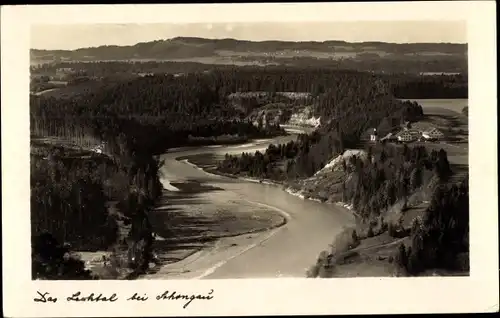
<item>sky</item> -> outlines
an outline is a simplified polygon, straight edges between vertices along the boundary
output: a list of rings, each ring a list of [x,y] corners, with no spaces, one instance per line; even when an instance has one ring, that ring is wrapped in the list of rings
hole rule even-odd
[[[278,22],[268,23],[262,22],[240,23],[194,23],[172,24],[99,24],[33,25],[31,29],[31,48],[40,49],[63,49],[70,50],[85,47],[91,47],[105,45],[133,45],[137,43],[172,38],[178,36],[212,38],[231,38],[243,40],[261,41],[268,40],[301,41],[315,41],[338,40],[350,42],[376,41],[398,43],[446,42],[453,43],[467,43],[466,23],[462,21],[402,21],[380,22],[376,21],[366,22],[358,21],[356,22]]]

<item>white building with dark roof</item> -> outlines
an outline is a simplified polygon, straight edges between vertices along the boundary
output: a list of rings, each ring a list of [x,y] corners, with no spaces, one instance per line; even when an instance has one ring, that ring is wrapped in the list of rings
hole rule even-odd
[[[396,135],[397,140],[401,142],[410,142],[418,140],[420,138],[421,134],[419,131],[413,130],[407,129],[409,130],[403,130],[401,131],[397,134]]]
[[[375,142],[379,141],[378,140],[378,134],[376,128],[374,128],[372,133],[370,135],[370,141]]]
[[[443,138],[444,136],[444,135],[441,131],[436,128],[432,128],[432,129],[423,132],[422,135],[425,139],[432,140],[438,140]]]

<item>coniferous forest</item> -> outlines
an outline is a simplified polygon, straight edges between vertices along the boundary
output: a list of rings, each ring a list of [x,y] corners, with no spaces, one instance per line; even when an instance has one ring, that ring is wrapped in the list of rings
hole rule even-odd
[[[79,260],[71,257],[71,250],[88,251],[111,248],[127,241],[133,261],[129,265],[139,272],[145,270],[151,257],[152,230],[147,214],[163,191],[158,174],[161,164],[156,156],[178,146],[213,143],[212,137],[231,135],[241,141],[285,134],[279,125],[256,125],[248,119],[250,112],[263,105],[251,102],[244,107],[236,107],[228,97],[233,92],[265,92],[272,96],[279,92],[310,92],[313,115],[321,118],[321,125],[316,132],[283,145],[272,145],[263,153],[247,154],[237,157],[227,156],[218,166],[224,172],[278,180],[287,180],[311,176],[344,149],[356,146],[368,129],[379,126],[383,121],[392,123],[413,122],[424,115],[419,104],[400,101],[396,98],[434,98],[467,97],[466,78],[459,76],[432,76],[418,77],[407,75],[389,76],[348,70],[275,66],[263,67],[213,67],[209,72],[194,65],[180,76],[174,76],[177,65],[169,63],[170,71],[162,74],[126,77],[113,75],[131,72],[127,63],[82,63],[79,76],[97,84],[74,99],[30,95],[30,119],[32,139],[31,168],[31,208],[33,251],[33,277],[41,279],[87,279],[91,277]],[[386,148],[373,150],[378,158],[374,164],[364,165],[355,159],[351,164],[357,180],[345,185],[345,196],[353,200],[359,213],[368,218],[406,195],[409,190],[417,188],[434,175],[443,181],[449,174],[446,153],[427,153],[426,148],[404,149],[402,153]],[[438,261],[435,256],[417,256],[425,246],[432,245],[437,231],[450,216],[444,215],[426,221],[425,233],[415,228],[415,247],[401,254],[411,271]],[[430,208],[441,211],[453,209],[464,197],[465,187],[451,189],[451,198],[445,190],[438,192]],[[136,71],[162,70],[162,63],[137,64],[129,64]],[[463,234],[465,221],[461,215],[450,217],[459,225],[447,228],[451,235],[457,231]],[[57,145],[50,146],[39,141],[62,140],[74,146],[72,151]],[[122,217],[132,228],[127,238],[121,238],[119,228]],[[457,253],[463,251],[463,244],[458,243],[452,247]],[[97,145],[102,145],[102,153],[90,150]],[[438,249],[449,243],[445,238],[437,238],[443,240]],[[277,168],[284,161],[284,167]]]

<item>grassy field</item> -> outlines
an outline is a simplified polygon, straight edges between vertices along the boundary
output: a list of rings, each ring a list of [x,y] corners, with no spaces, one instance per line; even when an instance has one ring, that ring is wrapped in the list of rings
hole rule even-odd
[[[469,149],[468,144],[469,137],[468,122],[468,118],[461,113],[462,108],[468,105],[468,99],[454,99],[430,100],[414,100],[422,105],[424,111],[425,119],[415,125],[424,124],[440,129],[446,135],[446,141],[435,143],[425,143],[429,149],[434,149],[438,150],[442,148],[447,152],[449,161],[453,165],[464,165],[468,166],[468,153]]]
[[[61,99],[65,99],[76,98],[83,95],[88,93],[93,90],[103,87],[105,84],[99,81],[89,81],[83,83],[68,85],[70,86],[63,87],[45,91],[42,93],[46,97],[52,97]]]
[[[414,101],[421,105],[424,109],[424,113],[431,112],[437,114],[451,114],[447,111],[452,111],[461,114],[462,109],[469,104],[468,99],[412,99],[409,101]]]

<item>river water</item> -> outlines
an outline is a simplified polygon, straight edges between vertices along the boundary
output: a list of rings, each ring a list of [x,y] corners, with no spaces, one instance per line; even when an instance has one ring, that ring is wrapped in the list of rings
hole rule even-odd
[[[256,140],[244,145],[216,146],[189,148],[172,149],[161,157],[166,162],[161,171],[163,181],[178,182],[194,180],[213,185],[241,198],[259,204],[263,204],[284,212],[288,217],[288,223],[277,230],[272,230],[266,238],[253,247],[238,255],[233,255],[222,262],[211,268],[199,268],[205,272],[202,278],[259,278],[282,277],[304,277],[308,268],[314,264],[320,252],[328,249],[335,236],[342,231],[343,226],[352,226],[355,221],[351,212],[341,206],[333,205],[302,199],[287,192],[280,186],[263,184],[209,174],[179,158],[200,154],[212,154],[218,156],[228,153],[233,154],[263,150],[271,143],[284,143],[297,138],[297,127],[289,129],[290,135],[267,140]],[[422,105],[426,113],[439,113],[453,114],[460,113],[463,107],[469,103],[467,99],[453,100],[414,100]]]
[[[297,138],[296,133],[268,140],[258,140],[246,145],[216,146],[193,148],[176,149],[161,156],[165,163],[161,171],[162,178],[172,182],[180,182],[188,180],[196,180],[216,186],[237,195],[246,200],[259,204],[263,204],[282,211],[288,215],[288,223],[277,230],[269,237],[244,253],[227,260],[211,271],[207,278],[255,278],[278,277],[304,277],[308,268],[314,264],[320,252],[329,248],[335,235],[341,231],[343,227],[354,224],[354,218],[348,210],[342,207],[302,199],[286,192],[282,187],[257,183],[208,174],[200,169],[183,161],[175,160],[178,158],[203,153],[212,153],[218,155],[229,153],[253,152],[264,149],[271,143],[283,143]]]

